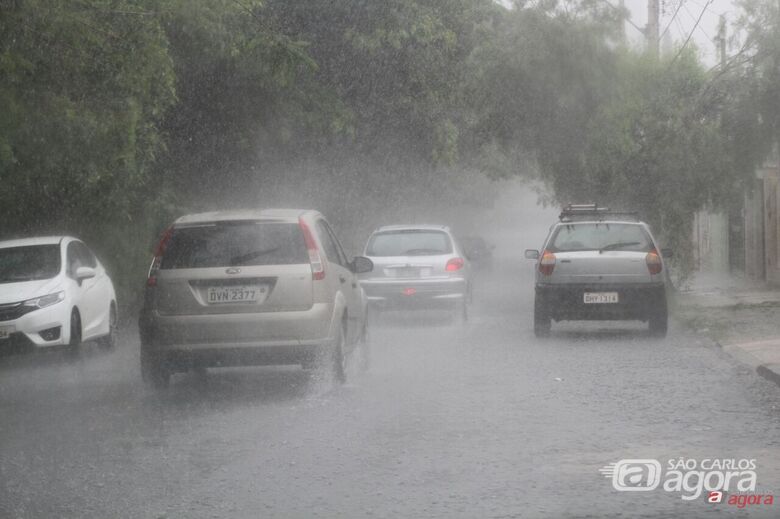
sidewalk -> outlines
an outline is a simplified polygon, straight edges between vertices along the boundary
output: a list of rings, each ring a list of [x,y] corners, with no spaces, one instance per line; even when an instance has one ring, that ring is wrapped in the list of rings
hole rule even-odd
[[[698,274],[694,280],[676,294],[674,304],[676,317],[691,327],[698,333],[710,337],[734,358],[752,367],[764,377],[780,384],[780,289],[775,289],[739,278]]]

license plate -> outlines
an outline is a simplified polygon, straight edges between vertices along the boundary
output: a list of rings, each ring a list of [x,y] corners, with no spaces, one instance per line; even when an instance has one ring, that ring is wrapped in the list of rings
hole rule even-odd
[[[16,328],[12,327],[0,327],[0,340],[9,338],[10,334],[14,333]]]
[[[618,293],[616,292],[604,292],[602,293],[584,293],[583,300],[585,304],[602,304],[617,303],[619,302]]]
[[[428,267],[409,267],[405,268],[397,268],[389,270],[390,277],[403,278],[412,278],[427,277],[431,275],[432,269]]]
[[[260,303],[264,301],[267,296],[268,287],[260,285],[245,285],[239,286],[221,286],[209,287],[207,291],[207,302],[210,304],[250,303]]]

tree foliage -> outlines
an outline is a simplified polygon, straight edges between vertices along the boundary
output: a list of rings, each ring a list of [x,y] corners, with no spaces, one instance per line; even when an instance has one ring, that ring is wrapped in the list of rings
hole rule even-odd
[[[63,0],[5,1],[0,12],[0,130],[0,216],[4,228],[20,231],[46,227],[55,222],[68,222],[68,227],[77,228],[107,217],[116,219],[129,218],[136,207],[138,191],[149,179],[151,171],[165,144],[157,127],[163,115],[175,101],[174,76],[166,38],[156,17],[143,14],[144,3],[125,1],[74,2]]]
[[[681,252],[685,250],[692,213],[707,204],[728,204],[775,141],[780,127],[780,44],[776,1],[743,0],[745,46],[725,68],[705,68],[692,50],[656,60],[628,48],[621,33],[624,12],[600,0],[517,0],[510,9],[492,0],[159,0],[0,0],[0,217],[4,234],[56,229],[90,233],[130,272],[143,272],[137,242],[182,208],[255,203],[261,192],[286,184],[309,194],[335,212],[363,203],[369,213],[377,207],[448,197],[471,204],[468,177],[521,175],[545,181],[554,201],[565,202],[597,201],[641,210]],[[127,245],[114,234],[133,235],[135,244]]]

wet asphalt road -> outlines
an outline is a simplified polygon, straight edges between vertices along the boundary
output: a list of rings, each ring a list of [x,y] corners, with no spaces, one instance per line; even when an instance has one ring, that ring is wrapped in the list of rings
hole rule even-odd
[[[676,325],[664,341],[648,337],[641,324],[559,324],[548,341],[534,339],[531,327],[532,285],[529,268],[518,274],[512,263],[478,285],[471,323],[461,327],[429,315],[417,320],[388,315],[372,330],[373,366],[367,374],[352,373],[348,385],[334,389],[295,368],[234,369],[176,376],[170,390],[160,396],[143,389],[137,367],[138,343],[130,326],[116,351],[107,354],[91,348],[79,362],[67,363],[58,354],[0,359],[0,517],[188,518],[257,517],[689,517],[726,515],[780,517],[780,505],[744,509],[682,500],[677,492],[617,492],[597,469],[623,458],[756,458],[759,492],[780,495],[780,389]]]

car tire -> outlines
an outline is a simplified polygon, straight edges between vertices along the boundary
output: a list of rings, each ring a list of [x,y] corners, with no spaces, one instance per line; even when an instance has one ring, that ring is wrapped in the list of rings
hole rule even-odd
[[[142,379],[145,384],[152,389],[159,390],[167,388],[170,382],[171,370],[167,363],[160,355],[150,351],[145,347],[141,346],[140,365]]]
[[[536,337],[546,337],[550,335],[552,323],[551,317],[543,301],[536,297],[534,307],[534,333]]]
[[[118,318],[115,304],[112,302],[110,306],[109,317],[109,334],[98,339],[98,344],[102,349],[109,350],[114,348],[116,344],[116,338],[118,326]]]
[[[79,356],[81,352],[82,336],[81,318],[78,309],[73,308],[70,319],[70,339],[67,348],[68,357],[75,358]]]
[[[666,336],[668,328],[668,313],[664,311],[651,316],[650,316],[648,325],[649,331],[652,336],[661,338]]]
[[[339,326],[337,335],[335,339],[332,355],[332,372],[335,382],[339,384],[344,384],[346,381],[346,358],[344,350],[345,334],[344,326]]]

